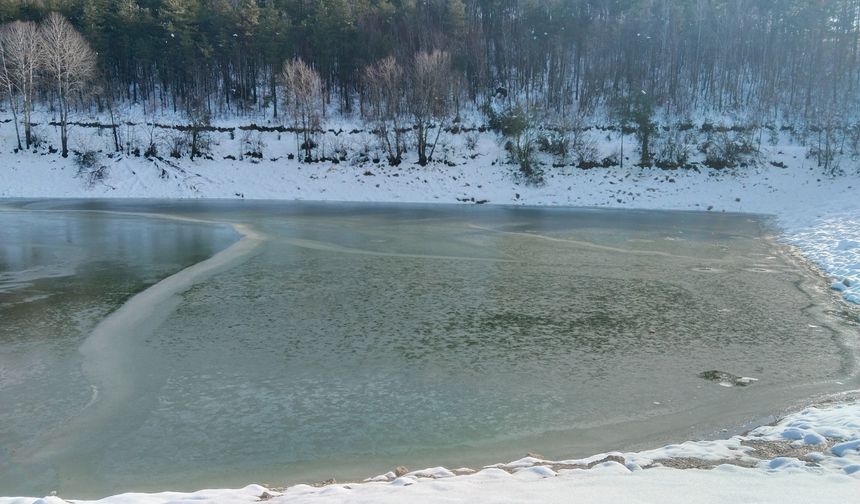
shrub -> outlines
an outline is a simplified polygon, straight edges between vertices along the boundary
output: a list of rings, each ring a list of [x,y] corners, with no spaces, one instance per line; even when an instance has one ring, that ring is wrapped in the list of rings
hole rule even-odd
[[[471,152],[475,152],[476,151],[479,138],[478,138],[477,134],[473,133],[468,133],[465,137],[465,141],[467,149]]]
[[[562,161],[567,159],[570,151],[570,137],[564,132],[550,131],[539,134],[537,140],[538,146],[540,151],[557,157]]]
[[[509,162],[517,165],[519,170],[519,174],[528,185],[541,185],[544,181],[544,172],[542,167],[537,160],[535,156],[535,142],[532,135],[527,132],[523,133],[505,143],[505,148],[508,153]]]
[[[705,165],[714,169],[732,168],[757,164],[759,160],[759,150],[749,134],[741,131],[732,132],[728,131],[721,131],[710,134],[704,143],[700,145],[699,149],[705,156]]]
[[[339,161],[347,161],[349,152],[346,143],[338,136],[332,141],[331,148],[331,155],[332,159],[336,159]]]
[[[513,137],[518,135],[528,128],[530,122],[527,113],[518,105],[499,113],[487,106],[487,111],[490,129],[499,133],[506,137]]]
[[[100,157],[98,153],[88,149],[87,151],[76,153],[74,161],[78,169],[76,176],[83,179],[88,188],[92,188],[98,183],[105,181],[109,173],[109,168],[100,163]]]
[[[571,134],[571,149],[573,152],[574,158],[577,165],[585,165],[598,162],[598,154],[597,141],[584,129],[574,130]]]
[[[844,145],[848,131],[841,126],[830,121],[822,127],[814,128],[814,132],[810,137],[810,146],[807,153],[807,158],[816,160],[818,167],[823,169],[824,173],[828,175],[836,175],[845,173],[841,167],[841,158],[844,152]]]
[[[502,134],[504,141],[504,147],[508,155],[508,162],[518,166],[518,173],[528,185],[541,185],[544,181],[544,174],[543,169],[536,158],[536,150],[537,138],[530,116],[518,105],[498,115],[489,107],[490,123],[492,129]]]
[[[92,150],[76,153],[74,161],[78,169],[78,173],[87,172],[95,167],[98,161],[98,153]]]
[[[150,142],[147,147],[143,154],[145,157],[150,158],[154,158],[158,156],[158,151],[156,143],[154,141],[150,141]]]
[[[688,166],[691,153],[690,144],[692,139],[688,133],[684,133],[680,128],[669,128],[668,132],[660,137],[656,150],[655,165],[660,168],[667,169],[675,169]]]
[[[245,131],[242,138],[242,155],[256,159],[263,159],[263,150],[265,145],[259,132]]]
[[[31,129],[31,148],[36,149],[40,148],[44,145],[45,141],[41,130],[33,126]]]
[[[186,151],[188,147],[188,141],[185,135],[174,135],[169,137],[170,149],[170,156],[174,158],[178,159],[182,157]]]
[[[208,131],[197,126],[193,126],[190,132],[188,132],[188,137],[186,143],[190,148],[190,152],[192,161],[196,157],[211,158],[212,140],[211,135]]]

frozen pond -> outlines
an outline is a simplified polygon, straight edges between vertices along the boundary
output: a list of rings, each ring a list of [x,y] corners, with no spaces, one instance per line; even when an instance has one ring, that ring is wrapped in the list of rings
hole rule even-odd
[[[530,452],[561,458],[711,436],[771,417],[803,397],[856,387],[853,347],[857,332],[837,315],[825,282],[770,240],[768,222],[746,215],[552,209],[322,204],[152,201],[148,202],[7,202],[0,212],[0,494],[45,494],[55,489],[67,497],[99,496],[126,490],[187,489],[368,477],[402,464],[414,469],[433,465],[472,466],[518,458]],[[746,387],[725,387],[698,376],[711,369],[759,380]],[[149,286],[211,256],[209,261],[154,287],[106,320],[107,316]],[[242,243],[233,223],[253,238]]]

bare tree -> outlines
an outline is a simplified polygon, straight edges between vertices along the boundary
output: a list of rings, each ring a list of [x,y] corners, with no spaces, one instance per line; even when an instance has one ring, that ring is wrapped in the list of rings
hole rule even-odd
[[[451,83],[452,72],[450,55],[446,52],[436,50],[430,53],[426,52],[420,52],[415,55],[412,82],[410,105],[416,128],[418,157],[420,166],[425,166],[432,157],[440,135],[444,128],[444,122],[451,113],[452,103]],[[437,129],[435,138],[432,144],[428,156],[429,132],[432,124],[435,120]]]
[[[34,22],[15,21],[0,28],[0,75],[0,83],[7,94],[18,134],[18,110],[22,111],[25,137],[25,144],[28,149],[32,143],[31,115],[37,74],[41,64],[43,52],[37,26]],[[20,134],[17,146],[21,149]]]
[[[68,157],[68,121],[71,102],[75,93],[82,92],[89,81],[93,78],[96,68],[96,55],[87,42],[62,15],[53,12],[41,24],[39,31],[42,40],[44,67],[48,76],[54,83],[59,103],[62,151],[62,157]]]
[[[6,36],[7,26],[4,25],[0,30],[0,93],[5,93],[8,99],[13,118],[16,135],[17,149],[22,149],[18,120],[18,102],[13,83],[13,75],[7,60],[7,47]]]
[[[370,116],[376,125],[376,132],[381,139],[387,152],[389,164],[393,166],[399,165],[406,148],[401,124],[403,116],[404,105],[403,70],[394,57],[389,56],[366,68],[365,73],[365,82],[370,98]]]
[[[281,79],[285,87],[285,99],[288,115],[292,118],[293,127],[296,131],[297,144],[302,140],[301,144],[297,146],[297,151],[305,150],[304,162],[312,161],[312,150],[315,146],[313,139],[316,133],[322,126],[323,105],[322,96],[322,80],[317,72],[300,59],[295,59],[285,63],[284,68],[281,74]]]

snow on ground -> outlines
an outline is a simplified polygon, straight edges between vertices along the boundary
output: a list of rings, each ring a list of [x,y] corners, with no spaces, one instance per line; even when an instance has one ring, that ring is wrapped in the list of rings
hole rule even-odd
[[[858,210],[848,212],[836,212],[818,217],[812,225],[788,229],[785,236],[801,249],[806,257],[814,262],[835,278],[831,288],[842,293],[847,301],[860,305],[860,219]],[[860,200],[860,191],[855,197]]]
[[[96,501],[73,501],[77,503],[120,504],[247,503],[265,500],[274,503],[309,504],[344,503],[469,503],[575,502],[584,504],[609,502],[679,504],[735,503],[746,502],[790,504],[855,502],[860,488],[860,405],[854,392],[842,398],[843,402],[809,408],[786,417],[775,425],[761,427],[746,435],[718,441],[690,442],[637,453],[607,453],[580,460],[548,461],[533,456],[509,463],[486,467],[478,471],[432,468],[396,476],[392,472],[362,483],[334,484],[319,487],[300,485],[275,491],[256,485],[234,490],[207,490],[193,493],[123,494]],[[40,498],[0,498],[0,504],[64,504],[68,502],[57,497]]]

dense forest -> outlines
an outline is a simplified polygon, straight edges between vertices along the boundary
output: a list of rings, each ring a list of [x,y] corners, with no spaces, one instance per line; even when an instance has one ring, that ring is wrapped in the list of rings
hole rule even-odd
[[[531,104],[554,110],[593,109],[642,90],[674,117],[702,109],[725,111],[753,108],[763,114],[814,117],[855,106],[860,89],[860,0],[205,0],[0,0],[0,21],[41,20],[51,11],[63,13],[97,51],[102,77],[117,97],[133,101],[151,101],[177,109],[202,96],[213,110],[245,111],[268,106],[276,113],[279,79],[284,62],[298,56],[318,71],[323,81],[325,98],[347,113],[366,96],[365,68],[390,55],[407,68],[418,51],[447,51],[457,76],[458,98],[480,101],[499,88]]]
[[[707,112],[773,124],[796,123],[826,127],[855,125],[860,91],[860,0],[0,0],[0,22],[43,22],[52,12],[60,13],[91,46],[96,60],[90,85],[67,90],[35,85],[36,98],[52,103],[57,99],[103,108],[118,103],[140,104],[149,112],[178,112],[191,118],[238,115],[292,118],[295,128],[314,129],[321,115],[336,113],[360,117],[392,132],[384,137],[389,158],[398,159],[404,147],[397,132],[406,125],[418,128],[418,150],[422,163],[432,156],[433,141],[430,124],[455,120],[464,106],[493,115],[487,104],[503,99],[508,110],[542,111],[543,117],[610,118],[623,115],[641,134],[642,163],[648,164],[648,134],[653,116],[680,123]],[[310,158],[311,138],[299,139]]]

